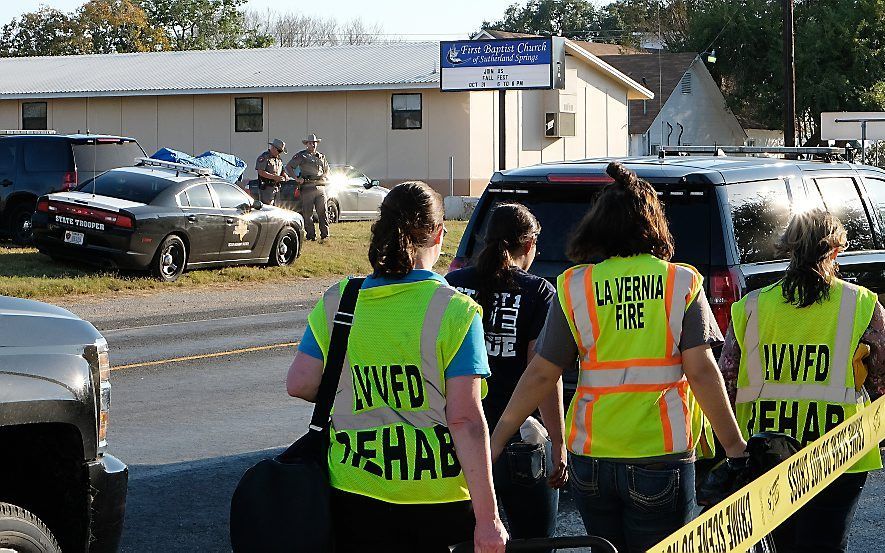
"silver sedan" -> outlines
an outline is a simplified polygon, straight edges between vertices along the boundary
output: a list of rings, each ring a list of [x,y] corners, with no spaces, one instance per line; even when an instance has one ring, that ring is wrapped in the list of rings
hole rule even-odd
[[[378,219],[380,205],[390,190],[380,186],[380,181],[371,179],[363,173],[349,165],[331,165],[328,182],[326,186],[327,206],[327,213],[329,222],[368,220]],[[295,181],[286,181],[281,186],[276,206],[300,212],[301,208],[301,200],[294,197],[295,189]]]

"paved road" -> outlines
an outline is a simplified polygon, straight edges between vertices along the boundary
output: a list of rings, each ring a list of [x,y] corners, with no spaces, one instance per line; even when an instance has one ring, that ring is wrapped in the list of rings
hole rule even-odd
[[[306,315],[325,283],[321,283],[262,306],[263,314],[255,315],[249,292],[218,291],[194,296],[172,296],[166,301],[134,297],[102,305],[90,302],[65,306],[90,318],[109,340],[114,366],[131,366],[114,371],[110,450],[130,465],[131,473],[123,552],[173,551],[228,551],[227,516],[230,496],[241,474],[258,460],[275,454],[304,431],[312,406],[285,395],[284,377],[294,351],[291,345],[303,332]],[[852,538],[851,552],[885,551],[881,525],[885,509],[885,477],[880,473],[873,476],[863,495]],[[582,527],[570,500],[566,494],[558,532],[565,535],[581,533]],[[204,357],[221,351],[224,355]]]

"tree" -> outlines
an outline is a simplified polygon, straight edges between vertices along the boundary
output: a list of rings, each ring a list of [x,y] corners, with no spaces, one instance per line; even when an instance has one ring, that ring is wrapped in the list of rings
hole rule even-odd
[[[602,29],[605,15],[596,9],[593,4],[585,0],[528,0],[525,5],[511,4],[506,10],[502,19],[494,22],[483,21],[483,28],[539,35],[552,35],[583,39],[592,36],[593,32]]]
[[[165,30],[174,49],[179,50],[263,47],[274,44],[272,37],[245,28],[245,13],[240,9],[248,0],[141,0],[140,4],[153,24]]]
[[[266,35],[272,37],[274,44],[281,47],[293,47],[316,46],[346,44],[351,45],[368,44],[382,41],[383,29],[380,24],[368,24],[359,18],[340,22],[333,18],[325,19],[296,13],[268,10],[262,13],[256,12],[247,12],[245,27],[258,35]]]
[[[169,49],[170,43],[163,30],[151,25],[143,9],[129,0],[91,0],[78,9],[74,22],[78,32],[74,40],[77,50],[81,53],[116,53],[139,52]]]
[[[56,9],[44,6],[34,12],[26,13],[3,26],[0,32],[0,56],[6,57],[15,56],[39,56],[75,54],[79,53],[73,39],[75,35],[75,26],[72,16]]]
[[[885,0],[797,0],[795,13],[797,113],[801,143],[817,143],[820,138],[820,112],[825,111],[877,111],[885,109],[885,40]],[[684,36],[671,38],[666,44],[669,50],[702,52],[711,47],[716,48],[718,61],[710,69],[720,84],[732,109],[740,115],[780,128],[783,122],[783,75],[782,16],[780,3],[768,0],[685,0],[680,3],[685,9],[687,23]],[[677,2],[669,1],[667,8],[672,9]]]

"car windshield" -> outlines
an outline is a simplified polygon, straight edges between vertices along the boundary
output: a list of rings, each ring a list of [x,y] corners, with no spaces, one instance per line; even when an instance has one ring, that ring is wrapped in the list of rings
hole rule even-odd
[[[174,183],[173,181],[158,177],[154,175],[121,170],[119,171],[109,171],[99,175],[94,180],[90,179],[77,188],[78,191],[84,192],[147,204],[151,203],[160,193]]]
[[[526,206],[538,219],[542,228],[538,241],[537,261],[568,262],[566,248],[572,232],[589,209],[600,188],[584,186],[568,190],[529,189],[529,193],[493,193],[491,207],[508,202],[517,202]],[[708,265],[710,261],[709,192],[704,190],[673,189],[668,186],[659,186],[659,190],[676,248],[674,261],[683,262],[698,266]],[[468,249],[468,255],[472,256],[480,251],[485,228],[489,218],[485,216],[475,234],[474,247]]]
[[[123,141],[111,140],[97,143],[83,144],[73,143],[73,151],[77,170],[81,178],[91,178],[91,172],[98,173],[121,167],[134,166],[136,158],[147,157],[137,142],[130,140]]]

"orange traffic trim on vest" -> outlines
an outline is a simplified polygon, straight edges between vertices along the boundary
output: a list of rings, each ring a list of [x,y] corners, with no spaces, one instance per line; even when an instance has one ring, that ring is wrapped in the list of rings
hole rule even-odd
[[[660,411],[663,434],[664,446],[664,450],[669,453],[673,452],[673,431],[670,422],[667,404],[662,395],[658,402]]]
[[[665,311],[667,319],[665,354],[667,356],[673,356],[675,338],[672,331],[670,324],[672,314],[673,292],[675,284],[676,267],[672,264],[668,264],[667,273],[667,280],[665,302]]]
[[[633,359],[610,361],[582,362],[580,367],[584,370],[605,370],[617,368],[644,367],[652,367],[672,365],[678,365],[682,363],[682,357],[666,357],[664,358],[651,358]]]

